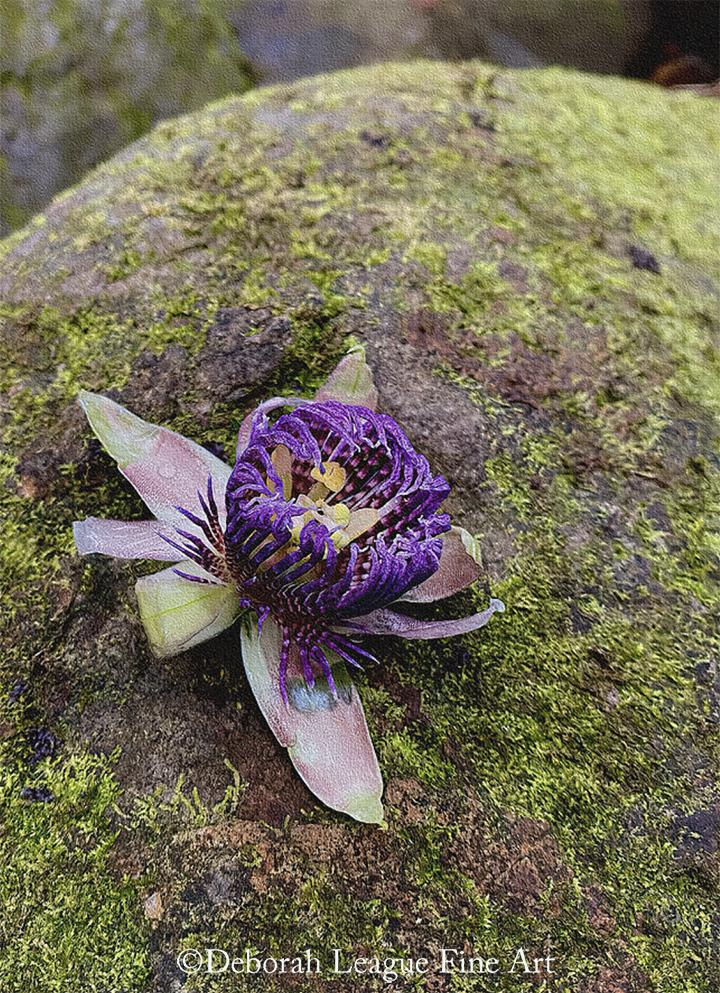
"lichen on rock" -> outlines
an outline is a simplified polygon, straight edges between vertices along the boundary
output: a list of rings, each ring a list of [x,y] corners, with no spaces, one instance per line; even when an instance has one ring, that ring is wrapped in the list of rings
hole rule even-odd
[[[2,332],[3,612],[1,677],[5,688],[24,683],[23,701],[2,711],[3,814],[15,819],[22,787],[48,785],[59,802],[28,803],[14,827],[12,858],[28,860],[40,830],[64,841],[44,862],[49,897],[0,969],[2,988],[19,992],[17,969],[61,909],[94,936],[113,934],[113,960],[88,962],[82,982],[70,971],[71,947],[42,962],[38,990],[172,989],[181,947],[379,950],[417,954],[469,941],[490,955],[520,946],[557,955],[557,978],[581,993],[701,991],[716,985],[718,856],[711,837],[718,807],[718,428],[717,227],[713,156],[717,128],[709,102],[636,84],[554,70],[516,74],[484,66],[417,64],[337,74],[229,100],[161,126],[56,201],[2,247]],[[80,562],[72,553],[70,521],[98,511],[125,519],[142,514],[138,501],[91,439],[75,401],[79,388],[107,392],[141,414],[231,454],[239,422],[258,400],[277,392],[312,394],[352,339],[365,342],[382,403],[453,487],[450,512],[479,539],[489,581],[508,612],[480,636],[412,647],[387,641],[360,687],[386,781],[387,831],[358,827],[320,808],[292,775],[243,685],[236,632],[164,664],[150,659],[131,592],[142,567],[105,561]],[[63,742],[56,754],[30,766],[26,734],[41,723]],[[71,801],[75,767],[99,784],[91,811]],[[69,873],[67,848],[83,851],[93,836],[96,856]],[[634,264],[632,247],[651,253],[660,272]],[[486,595],[480,588],[457,602],[458,616]],[[17,902],[21,876],[15,873],[6,899]],[[498,989],[525,989],[508,975]],[[218,976],[214,990],[236,988]]]

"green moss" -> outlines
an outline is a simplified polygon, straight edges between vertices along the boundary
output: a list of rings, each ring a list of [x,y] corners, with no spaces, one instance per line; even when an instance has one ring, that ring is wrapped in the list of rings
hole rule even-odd
[[[502,144],[515,155],[527,153],[539,164],[533,183],[536,195],[542,195],[544,186],[553,184],[554,203],[558,203],[558,191],[574,200],[602,206],[606,221],[622,230],[628,211],[632,217],[637,237],[650,241],[659,253],[678,255],[717,274],[718,260],[711,246],[718,238],[718,217],[706,213],[706,184],[720,180],[716,155],[709,165],[702,135],[717,149],[719,135],[708,119],[706,108],[686,94],[678,93],[660,102],[650,85],[588,77],[580,90],[573,85],[571,73],[558,69],[541,75],[513,80],[511,99],[517,104],[515,110],[502,115]],[[542,115],[542,105],[568,83],[562,113],[549,120]],[[691,185],[678,203],[675,175],[702,175],[701,183]],[[673,170],[662,169],[662,162],[673,161]],[[602,154],[588,156],[588,149],[602,150]]]
[[[107,269],[107,276],[110,281],[114,282],[125,278],[129,275],[138,270],[144,262],[148,262],[152,260],[152,252],[145,260],[138,251],[133,249],[127,249],[119,255],[115,263]]]
[[[240,303],[250,308],[256,308],[271,307],[278,302],[277,290],[267,283],[267,277],[260,267],[248,273],[243,283],[242,293],[240,295]]]
[[[112,807],[122,791],[113,774],[113,759],[85,754],[69,754],[31,766],[17,741],[17,737],[4,742],[0,749],[0,854],[3,870],[0,880],[0,904],[3,910],[0,922],[0,982],[6,993],[58,993],[73,989],[101,993],[111,989],[123,989],[131,993],[144,991],[149,972],[146,929],[139,915],[136,882],[109,872],[107,861],[117,836],[111,820]],[[52,802],[33,802],[20,796],[24,787],[50,790]],[[15,721],[20,704],[3,703],[2,721]]]
[[[426,750],[430,767],[446,736],[452,736],[471,763],[478,789],[500,810],[509,809],[552,824],[577,882],[611,894],[613,912],[655,989],[671,991],[682,973],[687,991],[704,990],[703,970],[713,970],[710,950],[698,955],[694,940],[712,930],[713,901],[702,880],[677,872],[673,845],[667,839],[673,811],[687,809],[687,795],[694,793],[693,805],[712,802],[712,786],[699,790],[691,770],[681,775],[672,765],[686,740],[700,740],[706,719],[695,703],[695,688],[687,673],[687,657],[704,658],[715,650],[716,640],[702,620],[708,610],[718,610],[717,549],[705,537],[709,516],[716,522],[720,503],[716,496],[698,501],[698,480],[691,475],[679,491],[677,503],[693,516],[682,531],[689,539],[680,555],[658,545],[658,531],[645,527],[642,542],[653,563],[652,576],[668,593],[682,594],[683,608],[658,615],[657,591],[644,610],[614,585],[606,549],[590,541],[570,550],[561,533],[569,510],[564,486],[555,480],[548,493],[533,495],[533,530],[514,535],[518,552],[510,565],[508,578],[496,591],[507,602],[507,613],[475,639],[477,649],[459,657],[457,647],[440,652],[431,647],[418,655],[412,667],[413,682],[424,672],[423,696],[437,745]],[[486,465],[498,498],[519,521],[528,521],[528,491],[521,499],[516,469],[505,460],[492,459]],[[566,911],[553,928],[553,941],[575,959],[583,945],[576,935],[563,933],[570,922]],[[634,927],[638,914],[650,916],[656,929],[638,933]],[[578,610],[587,634],[572,629],[570,609]],[[583,511],[575,499],[570,506],[575,517]],[[594,593],[589,599],[580,592],[589,583]],[[668,916],[677,922],[666,931]]]
[[[220,800],[211,806],[203,801],[196,786],[188,787],[185,775],[181,774],[171,791],[161,785],[149,794],[134,797],[129,809],[117,812],[122,821],[124,830],[142,833],[150,846],[156,846],[170,830],[176,830],[181,826],[186,830],[206,827],[235,815],[247,785],[243,782],[237,769],[227,758],[225,764],[232,778]],[[243,852],[249,864],[253,864],[256,858],[251,846],[246,846]]]

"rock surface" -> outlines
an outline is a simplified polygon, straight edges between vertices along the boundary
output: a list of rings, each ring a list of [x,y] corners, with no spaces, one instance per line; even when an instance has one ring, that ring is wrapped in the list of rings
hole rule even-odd
[[[717,825],[719,514],[716,125],[711,103],[634,84],[558,71],[515,74],[476,64],[452,67],[420,63],[330,76],[248,95],[165,124],[98,170],[5,243],[2,253],[2,611],[0,735],[1,987],[11,993],[245,988],[231,975],[185,981],[174,960],[183,947],[303,951],[436,957],[444,945],[511,961],[516,948],[555,957],[553,988],[581,993],[706,991],[717,987],[720,946]],[[140,503],[93,440],[74,399],[79,387],[108,391],[140,413],[230,453],[241,418],[257,401],[277,392],[312,392],[353,338],[365,341],[383,405],[454,486],[449,510],[481,539],[488,581],[450,606],[459,613],[492,592],[507,601],[507,614],[473,637],[412,647],[389,641],[360,686],[386,781],[387,831],[361,826],[322,809],[305,790],[263,724],[243,679],[236,632],[162,664],[150,658],[131,590],[144,566],[74,556],[69,522],[87,515],[141,517]],[[517,993],[535,988],[538,976],[503,974],[496,988]],[[286,989],[284,979],[261,977],[252,989]],[[426,990],[461,987],[434,972]],[[322,988],[328,975],[302,979],[308,989]],[[376,976],[363,989],[387,988]]]
[[[1,7],[0,11],[0,234],[23,224],[55,194],[84,175],[86,171],[150,129],[160,119],[198,108],[210,100],[246,90],[252,81],[251,69],[238,44],[230,17],[237,5],[228,0],[209,0],[201,4],[186,0],[16,0]]]
[[[559,63],[594,71],[625,73],[650,27],[648,0],[567,0],[549,6],[545,0],[461,0],[207,0],[202,5],[184,0],[57,0],[19,0],[0,8],[0,235],[21,226],[55,194],[162,119],[193,110],[213,99],[246,90],[254,79],[266,83],[287,82],[309,75],[370,63],[411,57],[484,58],[512,67]]]

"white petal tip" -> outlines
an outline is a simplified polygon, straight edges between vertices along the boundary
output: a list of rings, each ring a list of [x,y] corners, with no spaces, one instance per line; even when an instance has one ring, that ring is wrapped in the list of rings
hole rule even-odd
[[[107,399],[100,395],[83,389],[81,389],[78,394],[78,401],[84,411],[95,402],[98,400]]]
[[[357,798],[351,803],[347,807],[345,811],[348,815],[359,822],[371,824],[382,824],[384,819],[384,813],[382,804],[379,797],[372,795],[366,795]]]
[[[72,525],[73,531],[73,536],[77,553],[80,555],[87,554],[87,551],[83,548],[84,521],[74,521]]]
[[[153,657],[159,660],[170,658],[179,653],[179,652],[167,649],[163,646],[156,643],[151,640],[150,635],[146,627],[146,633],[148,637],[148,644]]]
[[[490,607],[496,612],[501,613],[505,613],[505,605],[503,601],[499,599],[493,598],[490,602]]]

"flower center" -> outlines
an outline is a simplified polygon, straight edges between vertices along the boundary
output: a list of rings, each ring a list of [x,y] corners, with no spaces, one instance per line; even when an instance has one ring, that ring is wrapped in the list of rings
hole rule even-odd
[[[270,422],[267,408],[256,413],[248,439],[232,473],[226,495],[228,521],[225,536],[228,565],[241,595],[256,603],[270,606],[278,616],[291,610],[293,615],[314,618],[352,616],[392,601],[436,569],[441,545],[437,536],[449,527],[448,518],[436,511],[449,489],[442,476],[434,476],[394,420],[361,407],[331,402],[291,404],[293,410]]]
[[[335,550],[340,551],[372,528],[380,518],[378,511],[371,508],[352,510],[337,498],[345,483],[347,478],[346,470],[336,461],[328,461],[312,468],[310,476],[314,483],[307,493],[296,493],[293,481],[293,456],[285,445],[277,445],[271,455],[271,462],[280,483],[267,476],[266,481],[269,490],[298,507],[304,508],[304,513],[294,517],[287,542],[275,551],[258,570],[258,574],[266,571],[300,546],[302,531],[310,521],[314,521],[326,528]],[[304,583],[315,577],[316,571],[305,575]],[[327,559],[327,548],[322,559]]]

